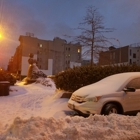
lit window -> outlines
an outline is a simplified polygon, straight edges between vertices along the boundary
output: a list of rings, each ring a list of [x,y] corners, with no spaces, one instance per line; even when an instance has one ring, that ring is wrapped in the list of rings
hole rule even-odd
[[[43,45],[42,44],[38,44],[40,45],[38,46],[42,48]]]
[[[78,53],[80,53],[80,49],[78,49]]]

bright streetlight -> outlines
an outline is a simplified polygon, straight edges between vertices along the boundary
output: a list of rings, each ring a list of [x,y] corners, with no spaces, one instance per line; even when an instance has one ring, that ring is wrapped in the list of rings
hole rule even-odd
[[[0,32],[0,40],[2,38],[2,34]]]

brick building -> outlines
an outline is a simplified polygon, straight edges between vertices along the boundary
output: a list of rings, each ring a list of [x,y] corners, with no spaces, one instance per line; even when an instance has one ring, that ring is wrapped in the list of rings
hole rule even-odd
[[[119,64],[117,65],[124,64],[135,64],[140,65],[140,43],[137,43],[133,44],[119,48],[114,48],[116,47],[111,46],[108,51],[102,52],[100,52],[99,57],[99,65],[110,65]]]
[[[9,67],[10,71],[16,73],[19,71],[22,73],[20,74],[24,76],[27,74],[28,64],[29,53],[33,53],[34,54],[34,58],[37,60],[37,64],[38,66],[45,74],[50,75],[55,74],[68,68],[71,67],[79,65],[81,65],[81,47],[80,43],[73,44],[71,43],[67,43],[67,41],[58,37],[55,37],[52,41],[50,40],[45,40],[39,39],[33,36],[28,35],[26,36],[20,36],[19,38],[20,44],[16,49],[14,56],[10,59],[9,63]]]

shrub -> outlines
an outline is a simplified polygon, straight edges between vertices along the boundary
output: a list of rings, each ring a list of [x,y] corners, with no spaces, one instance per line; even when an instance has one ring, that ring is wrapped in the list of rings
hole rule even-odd
[[[113,65],[115,66],[107,66],[103,67],[99,66],[85,66],[70,68],[62,72],[56,74],[54,79],[55,85],[56,83],[56,88],[59,89],[72,92],[82,87],[96,82],[108,76],[119,73],[128,72],[133,72],[140,71],[140,66],[132,65],[125,65],[117,66]]]
[[[2,70],[0,70],[0,81],[9,81],[10,85],[14,85],[16,82],[16,78],[12,75],[6,71]]]

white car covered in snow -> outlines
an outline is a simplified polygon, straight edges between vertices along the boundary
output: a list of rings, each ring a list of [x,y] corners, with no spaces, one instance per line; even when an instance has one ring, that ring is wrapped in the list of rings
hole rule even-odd
[[[77,111],[79,113],[88,115],[91,114],[101,114],[108,115],[112,113],[123,114],[136,114],[139,110],[140,112],[140,72],[128,72],[126,73],[122,73],[113,75],[103,79],[98,82],[95,83],[81,88],[75,91],[72,95],[68,102],[68,107],[73,110]]]

